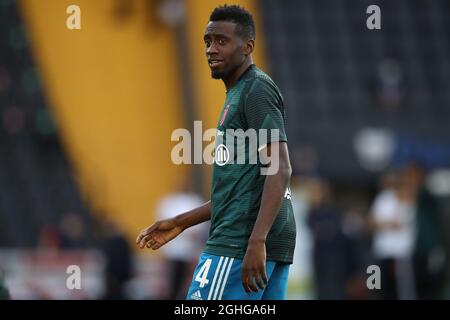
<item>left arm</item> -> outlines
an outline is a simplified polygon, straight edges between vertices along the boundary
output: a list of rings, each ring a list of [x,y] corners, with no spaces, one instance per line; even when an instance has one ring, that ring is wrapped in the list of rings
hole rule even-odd
[[[246,293],[257,292],[258,288],[255,286],[255,282],[260,289],[264,289],[263,282],[267,286],[268,280],[266,273],[266,248],[265,244],[267,236],[276,218],[281,206],[286,189],[288,185],[292,170],[290,164],[288,150],[286,142],[273,142],[267,145],[267,153],[270,157],[271,149],[278,148],[279,160],[269,164],[269,166],[279,166],[275,174],[266,176],[262,196],[260,209],[253,230],[249,239],[247,249],[242,266],[242,283]]]

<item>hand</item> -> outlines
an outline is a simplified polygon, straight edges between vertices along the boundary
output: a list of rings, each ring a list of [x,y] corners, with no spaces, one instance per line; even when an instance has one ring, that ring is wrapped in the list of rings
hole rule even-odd
[[[136,240],[136,244],[142,249],[146,246],[154,250],[158,249],[165,244],[180,234],[184,229],[176,223],[175,218],[170,219],[162,220],[156,222],[152,225],[141,231]]]
[[[268,282],[266,271],[266,249],[264,241],[251,241],[250,239],[247,249],[246,253],[243,260],[242,267],[242,284],[245,291],[249,294],[252,292],[258,292],[258,288],[262,290],[267,286]],[[254,285],[256,281],[257,287]]]

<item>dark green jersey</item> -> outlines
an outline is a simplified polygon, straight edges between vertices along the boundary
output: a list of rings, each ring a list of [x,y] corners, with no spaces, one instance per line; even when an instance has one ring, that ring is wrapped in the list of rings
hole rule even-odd
[[[228,91],[217,129],[211,195],[211,227],[205,251],[211,254],[229,256],[242,259],[245,254],[248,240],[250,236],[258,214],[266,175],[262,174],[261,170],[265,165],[260,161],[259,152],[268,143],[278,141],[287,141],[285,129],[285,113],[282,96],[272,79],[253,64],[232,88]],[[268,260],[292,263],[295,243],[296,229],[290,197],[290,191],[288,187],[283,199],[281,208],[266,239],[266,251]],[[238,132],[251,132],[256,133],[256,143],[252,143],[249,139],[242,139]]]

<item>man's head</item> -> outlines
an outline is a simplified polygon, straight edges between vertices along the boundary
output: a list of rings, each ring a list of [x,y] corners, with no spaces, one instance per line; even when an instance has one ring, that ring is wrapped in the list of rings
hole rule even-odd
[[[213,78],[218,79],[225,79],[231,76],[234,72],[251,58],[251,53],[253,52],[255,36],[255,25],[251,14],[241,7],[233,5],[231,6],[224,5],[214,9],[209,19],[209,22],[206,28],[204,38],[208,63],[211,69]]]

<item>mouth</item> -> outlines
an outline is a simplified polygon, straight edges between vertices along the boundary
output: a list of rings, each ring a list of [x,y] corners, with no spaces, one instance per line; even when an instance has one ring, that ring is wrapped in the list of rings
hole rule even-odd
[[[221,65],[223,64],[223,60],[215,59],[208,59],[208,63],[211,69],[212,68],[217,68]]]

